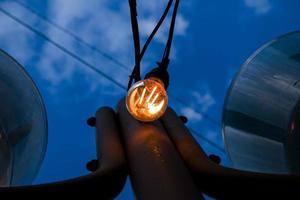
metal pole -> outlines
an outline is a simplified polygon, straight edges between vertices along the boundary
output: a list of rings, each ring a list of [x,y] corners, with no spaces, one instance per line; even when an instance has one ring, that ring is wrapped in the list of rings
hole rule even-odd
[[[98,110],[96,114],[96,132],[97,154],[99,168],[95,172],[85,176],[60,182],[30,186],[0,188],[0,194],[13,194],[37,192],[45,193],[62,192],[70,194],[78,193],[82,193],[90,195],[95,194],[100,199],[112,199],[117,196],[124,186],[127,175],[125,157],[119,136],[118,125],[116,119],[115,112],[110,108],[105,107]]]
[[[197,189],[192,178],[183,163],[174,146],[168,137],[161,123],[158,121],[150,123],[143,123],[136,120],[129,114],[126,108],[124,100],[121,100],[116,111],[119,115],[120,124],[122,131],[124,146],[130,171],[129,172],[134,191],[138,199],[147,200],[161,199],[184,200],[196,200],[203,199],[202,195]]]
[[[220,166],[211,161],[187,129],[173,110],[169,108],[168,109],[162,119],[163,124],[178,151],[192,175],[199,189],[209,195],[218,199],[238,199],[253,198],[251,199],[274,196],[278,197],[281,196],[286,197],[295,195],[296,196],[300,195],[299,187],[300,183],[300,179],[299,176],[257,173],[238,170],[233,169]]]

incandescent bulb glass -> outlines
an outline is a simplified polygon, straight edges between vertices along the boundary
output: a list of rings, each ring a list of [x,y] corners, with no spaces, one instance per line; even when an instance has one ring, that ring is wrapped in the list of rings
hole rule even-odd
[[[128,92],[126,99],[126,105],[129,112],[132,116],[138,120],[146,122],[154,121],[161,117],[164,113],[167,107],[168,103],[168,98],[163,82],[156,78],[151,78],[139,81],[132,86]]]

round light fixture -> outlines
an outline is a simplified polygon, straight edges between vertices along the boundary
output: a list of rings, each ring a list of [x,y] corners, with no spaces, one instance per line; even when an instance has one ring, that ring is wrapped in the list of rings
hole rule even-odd
[[[300,113],[300,32],[294,32],[278,38],[265,45],[252,55],[241,68],[231,85],[226,98],[223,115],[223,136],[226,144],[226,148],[234,167],[245,170],[269,173],[281,173],[300,174],[300,161],[299,157],[300,151],[300,120],[299,122]]]
[[[140,121],[147,122],[156,120],[161,117],[164,113],[167,107],[168,103],[168,97],[165,89],[164,84],[160,79],[151,77],[144,80],[139,81],[132,86],[129,90],[126,99],[126,105],[129,112],[134,118]]]
[[[1,96],[0,108],[0,187],[7,186],[18,186],[31,184],[38,172],[43,160],[46,151],[47,143],[47,120],[45,108],[40,93],[32,80],[21,65],[17,63],[14,59],[4,52],[0,50],[0,98]]]

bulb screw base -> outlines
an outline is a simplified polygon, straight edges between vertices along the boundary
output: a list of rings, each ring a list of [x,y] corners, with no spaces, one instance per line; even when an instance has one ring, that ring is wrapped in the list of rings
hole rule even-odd
[[[167,89],[169,85],[169,81],[170,79],[169,74],[167,70],[167,69],[160,67],[156,67],[146,74],[145,79],[149,78],[153,77],[151,78],[156,78],[162,81],[164,84],[165,89]]]

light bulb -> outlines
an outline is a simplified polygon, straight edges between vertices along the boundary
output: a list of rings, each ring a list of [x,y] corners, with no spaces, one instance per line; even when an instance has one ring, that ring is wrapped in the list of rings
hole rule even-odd
[[[129,112],[133,117],[140,121],[148,122],[156,120],[161,117],[164,113],[167,107],[168,103],[168,98],[163,82],[156,78],[150,78],[143,80],[139,81],[132,86],[129,90],[126,99],[126,105]]]

